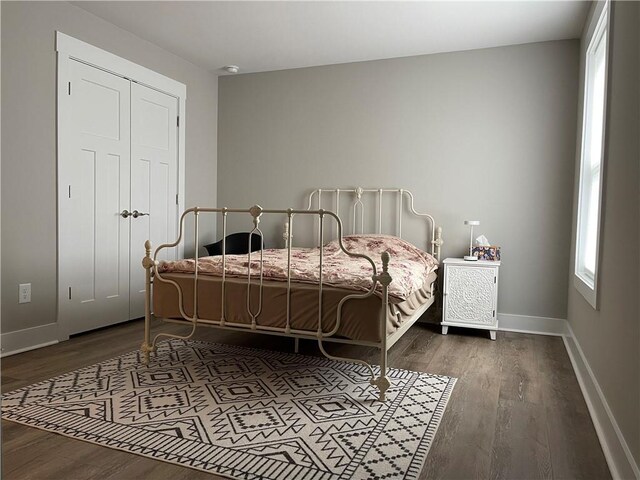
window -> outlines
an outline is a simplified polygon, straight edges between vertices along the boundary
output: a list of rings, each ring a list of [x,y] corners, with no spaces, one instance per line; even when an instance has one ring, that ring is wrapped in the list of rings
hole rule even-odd
[[[582,134],[577,225],[577,233],[575,267],[575,286],[595,309],[596,309],[599,238],[602,189],[602,171],[604,144],[607,72],[608,2],[598,17],[596,25],[591,34],[585,56],[584,95]]]

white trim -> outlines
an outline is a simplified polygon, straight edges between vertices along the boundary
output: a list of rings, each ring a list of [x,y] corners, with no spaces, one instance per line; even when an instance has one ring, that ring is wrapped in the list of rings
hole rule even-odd
[[[179,118],[177,147],[178,157],[178,173],[177,177],[178,186],[177,191],[178,199],[176,207],[176,231],[178,231],[181,213],[186,209],[185,205],[186,189],[185,191],[186,167],[185,156],[186,134],[186,97],[178,97],[178,116]],[[177,247],[177,252],[178,258],[184,258],[184,252],[185,246],[183,241]]]
[[[497,317],[499,326],[497,330],[513,332],[544,335],[561,336],[566,334],[568,325],[567,319],[510,314],[498,312]]]
[[[603,217],[604,179],[606,167],[605,160],[605,155],[607,143],[607,122],[606,115],[607,109],[609,66],[610,33],[610,1],[606,0],[601,10],[590,19],[585,37],[589,39],[586,49],[581,50],[583,62],[583,83],[582,120],[580,126],[580,159],[579,166],[576,229],[576,243],[574,263],[573,282],[576,289],[594,309],[598,311],[598,287],[600,255],[600,241],[603,225]],[[603,106],[602,142],[600,154],[597,215],[597,223],[595,245],[596,256],[593,277],[586,272],[584,265],[584,259],[583,244],[585,235],[584,226],[586,212],[584,204],[589,202],[589,191],[594,188],[591,179],[592,167],[586,163],[585,151],[590,140],[589,132],[585,130],[587,124],[586,119],[590,116],[589,101],[593,87],[590,77],[591,65],[590,58],[594,44],[600,41],[604,35],[606,44],[604,63],[605,76],[603,85],[604,93]],[[585,190],[588,184],[590,190]]]
[[[136,82],[184,100],[186,99],[186,85],[106,51],[60,32],[56,30],[56,51],[60,54],[108,71],[120,76],[135,80]]]
[[[20,353],[58,343],[58,323],[51,323],[43,325],[0,334],[0,339],[2,351],[0,357],[4,357]]]
[[[56,221],[57,227],[56,245],[57,263],[57,319],[59,323],[58,336],[59,341],[69,340],[69,333],[65,320],[63,299],[65,294],[64,288],[63,262],[60,261],[60,251],[61,219],[63,215],[62,206],[65,199],[64,181],[70,174],[65,167],[66,163],[59,159],[68,158],[72,149],[69,141],[62,141],[71,137],[71,125],[70,108],[65,108],[69,101],[67,97],[67,85],[71,78],[70,56],[58,53],[57,74],[57,104],[56,108],[57,140],[57,157],[56,161],[57,173],[57,217]]]
[[[589,285],[585,280],[582,273],[574,272],[573,283],[576,289],[593,308],[597,310],[597,285],[596,281],[597,275],[594,275],[593,282],[593,286]]]
[[[180,214],[185,208],[185,165],[186,85],[106,51],[60,32],[56,30],[56,49],[58,58],[57,73],[57,197],[58,250],[60,239],[60,224],[63,217],[61,207],[66,191],[66,180],[69,175],[60,159],[68,157],[70,148],[66,139],[70,138],[71,129],[69,111],[69,96],[67,90],[68,83],[71,79],[70,67],[72,59],[119,76],[177,98],[179,122],[178,133],[178,172],[177,187],[178,201],[176,207],[176,225],[178,225]],[[65,283],[60,280],[63,268],[58,258],[57,280],[58,284],[58,341],[68,340],[69,333],[63,310],[63,300],[68,294]],[[178,258],[184,257],[184,244],[178,246]]]
[[[569,323],[567,323],[568,333],[562,337],[588,408],[613,479],[628,479],[633,478],[640,479],[640,469],[635,461],[628,445],[609,406],[605,396]]]

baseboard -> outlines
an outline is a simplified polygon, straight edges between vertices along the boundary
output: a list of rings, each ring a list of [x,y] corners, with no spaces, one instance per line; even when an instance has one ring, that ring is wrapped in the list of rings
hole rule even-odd
[[[568,324],[565,319],[531,316],[511,314],[507,314],[498,312],[498,330],[503,331],[522,333],[546,335],[559,336],[564,336],[567,332]]]
[[[4,357],[58,343],[58,323],[52,323],[44,325],[0,334],[0,340],[1,348],[0,357]]]
[[[640,470],[620,429],[614,417],[606,399],[592,370],[569,324],[567,322],[567,333],[563,337],[564,342],[589,411],[611,473],[614,479],[640,479]]]

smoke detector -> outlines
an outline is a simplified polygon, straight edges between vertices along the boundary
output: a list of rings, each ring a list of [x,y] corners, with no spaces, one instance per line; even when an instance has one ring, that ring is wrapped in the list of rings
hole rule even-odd
[[[239,71],[239,67],[236,65],[228,65],[223,67],[224,68],[222,69],[231,74],[237,74]]]

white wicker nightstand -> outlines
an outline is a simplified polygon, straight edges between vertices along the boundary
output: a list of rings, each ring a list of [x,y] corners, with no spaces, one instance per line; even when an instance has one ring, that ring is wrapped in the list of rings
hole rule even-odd
[[[456,326],[489,330],[491,339],[495,340],[498,326],[497,313],[498,283],[498,272],[501,261],[466,261],[460,258],[448,258],[443,261],[444,267],[444,288],[442,334],[446,335],[449,326]]]

